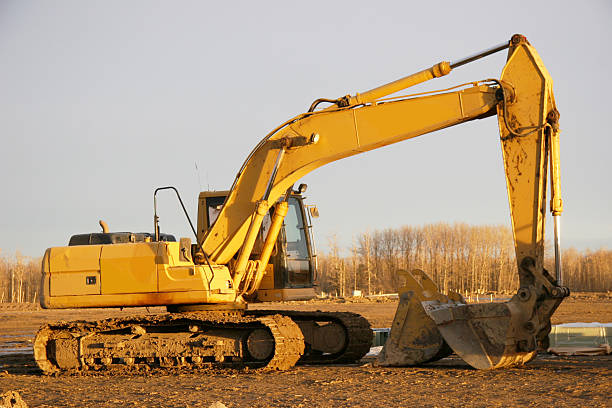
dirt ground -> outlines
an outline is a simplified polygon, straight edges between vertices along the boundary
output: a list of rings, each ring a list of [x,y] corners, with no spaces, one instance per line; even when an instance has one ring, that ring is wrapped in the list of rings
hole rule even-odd
[[[30,407],[97,407],[101,406],[146,407],[208,407],[218,401],[229,407],[378,407],[389,406],[458,407],[501,406],[612,407],[610,388],[612,369],[612,356],[598,357],[559,357],[543,354],[525,367],[490,371],[476,371],[454,356],[434,363],[417,367],[401,368],[371,367],[372,359],[366,358],[358,364],[338,366],[300,366],[285,372],[230,371],[212,370],[193,372],[186,371],[142,373],[133,376],[93,374],[54,377],[42,375],[33,360],[31,342],[38,327],[46,322],[62,320],[89,320],[143,313],[146,309],[107,309],[47,311],[31,305],[13,307],[0,304],[0,394],[10,390],[18,391]],[[316,301],[254,306],[261,309],[279,308],[303,310],[352,311],[363,315],[376,327],[390,327],[398,301],[381,300],[377,301]],[[576,322],[612,322],[612,294],[578,295],[565,300],[553,317],[553,324]],[[162,308],[151,308],[150,312],[161,312]]]

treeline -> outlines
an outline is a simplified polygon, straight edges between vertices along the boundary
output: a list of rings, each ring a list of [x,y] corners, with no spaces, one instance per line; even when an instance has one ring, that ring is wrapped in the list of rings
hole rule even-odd
[[[331,238],[329,254],[319,254],[318,284],[323,292],[343,297],[352,295],[355,289],[365,294],[394,293],[401,284],[397,270],[423,269],[443,291],[454,290],[464,294],[487,293],[513,293],[518,287],[518,278],[511,230],[506,226],[472,226],[460,223],[450,225],[440,223],[414,227],[410,226],[363,233],[359,235],[346,255],[342,255],[336,239]],[[571,248],[562,252],[562,263],[565,285],[574,291],[612,291],[612,250],[581,251]],[[14,257],[0,256],[0,303],[11,302],[38,302],[41,260],[25,257],[17,253]],[[553,256],[547,253],[546,260],[547,269],[553,274]]]
[[[461,223],[451,224],[440,223],[414,227],[410,226],[363,233],[359,235],[346,255],[342,256],[335,237],[330,240],[329,253],[319,255],[319,284],[322,291],[340,296],[350,296],[356,289],[364,294],[395,293],[401,284],[397,274],[398,270],[422,269],[434,280],[442,291],[452,290],[470,294],[494,292],[499,293],[513,293],[518,287],[518,277],[511,229],[504,226],[473,226]],[[565,285],[576,291],[612,291],[612,250],[580,251],[573,248],[562,252],[562,266]],[[554,275],[553,258],[546,250],[545,264],[550,273]]]
[[[0,256],[0,303],[13,303],[38,302],[38,298],[40,283],[41,259],[36,259],[25,257],[18,253],[13,257]]]

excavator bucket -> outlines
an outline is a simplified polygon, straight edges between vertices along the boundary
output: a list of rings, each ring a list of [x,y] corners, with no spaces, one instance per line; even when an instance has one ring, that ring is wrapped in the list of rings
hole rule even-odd
[[[525,339],[516,333],[522,334],[521,328],[517,326],[520,321],[524,321],[523,310],[533,310],[535,298],[524,294],[515,296],[509,303],[467,304],[461,295],[452,291],[447,295],[442,294],[432,280],[421,270],[399,271],[406,283],[399,291],[400,302],[393,321],[390,334],[378,359],[378,366],[402,366],[415,365],[435,361],[448,356],[454,352],[472,367],[479,369],[489,369],[524,364],[535,357],[535,337]],[[514,305],[518,301],[522,305]]]
[[[444,304],[433,302],[423,302],[423,307],[427,314],[435,323],[445,341],[455,353],[471,366],[478,369],[490,369],[514,365],[522,365],[535,357],[536,353],[534,343],[529,347],[528,343],[523,344],[520,340],[515,339],[514,332],[513,318],[510,305],[505,303],[467,304]],[[521,349],[530,350],[533,351],[521,351]]]

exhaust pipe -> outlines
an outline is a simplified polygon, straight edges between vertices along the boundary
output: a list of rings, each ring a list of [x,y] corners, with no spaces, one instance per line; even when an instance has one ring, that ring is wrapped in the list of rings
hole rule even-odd
[[[99,225],[101,226],[102,230],[103,233],[107,233],[109,232],[109,228],[107,223],[104,221],[103,220],[99,220]]]

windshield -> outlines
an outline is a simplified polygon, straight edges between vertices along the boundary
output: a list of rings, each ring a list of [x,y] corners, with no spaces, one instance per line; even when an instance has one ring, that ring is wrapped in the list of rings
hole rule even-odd
[[[284,228],[286,243],[287,271],[287,283],[290,285],[306,285],[310,283],[310,259],[302,209],[300,205],[300,200],[294,197],[290,197],[288,201],[289,207],[287,215],[284,221]]]

